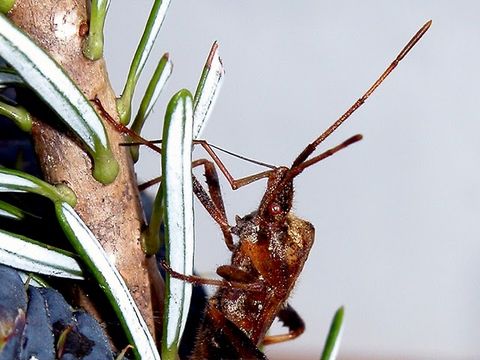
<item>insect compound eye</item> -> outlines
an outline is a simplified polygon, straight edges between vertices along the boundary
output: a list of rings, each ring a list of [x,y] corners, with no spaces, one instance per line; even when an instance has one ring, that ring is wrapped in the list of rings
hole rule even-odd
[[[269,211],[270,215],[275,216],[273,215],[278,215],[282,213],[282,209],[280,205],[278,203],[274,202],[272,202],[269,206]]]

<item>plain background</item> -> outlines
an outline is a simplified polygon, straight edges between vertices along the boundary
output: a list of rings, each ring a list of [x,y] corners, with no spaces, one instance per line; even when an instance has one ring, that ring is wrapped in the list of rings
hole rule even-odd
[[[271,358],[299,356],[318,360],[332,315],[341,304],[346,306],[346,325],[340,358],[425,359],[480,359],[480,251],[479,92],[480,9],[477,1],[257,1],[181,0],[173,1],[135,99],[137,106],[146,82],[161,55],[168,51],[174,63],[174,73],[146,127],[145,138],[160,138],[165,105],[174,92],[185,87],[194,90],[212,42],[218,39],[226,73],[225,83],[203,138],[237,153],[277,165],[290,164],[296,155],[364,92],[423,23],[433,18],[433,27],[368,102],[323,145],[330,147],[354,134],[363,133],[364,140],[303,173],[296,182],[295,213],[316,226],[316,242],[290,302],[306,321],[306,333],[294,341],[266,349]],[[106,28],[106,56],[114,88],[120,93],[152,0],[112,2]],[[228,263],[229,256],[218,228],[198,206],[196,268],[209,277],[218,265]],[[234,192],[223,182],[227,210],[231,224],[236,214],[243,215],[255,209],[264,190],[264,181]],[[141,181],[158,175],[161,167],[158,155],[145,149],[137,171]],[[239,160],[223,157],[235,177],[245,176],[261,169]],[[196,150],[195,157],[206,155]]]

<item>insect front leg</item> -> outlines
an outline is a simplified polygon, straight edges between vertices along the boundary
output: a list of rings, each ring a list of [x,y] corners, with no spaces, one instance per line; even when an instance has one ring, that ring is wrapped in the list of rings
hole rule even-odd
[[[200,166],[203,166],[205,170],[205,175],[208,188],[208,194],[204,189],[196,177],[192,174],[193,188],[193,192],[210,215],[220,227],[224,236],[224,240],[228,248],[231,252],[234,248],[233,239],[227,217],[222,196],[217,172],[214,165],[211,161],[204,159],[200,159],[192,162],[192,168]],[[162,177],[160,176],[140,185],[139,186],[139,191],[144,190],[150,186],[161,182]]]
[[[197,179],[193,176],[193,191],[206,210],[219,225],[224,236],[225,242],[229,250],[233,251],[234,248],[233,239],[228,221],[222,196],[217,172],[214,165],[211,161],[204,159],[199,159],[192,162],[192,167],[203,166],[205,171],[205,177],[210,197],[207,194]]]
[[[286,334],[267,336],[266,335],[263,341],[263,345],[268,345],[278,343],[295,339],[303,333],[305,329],[305,325],[303,321],[296,311],[287,303],[286,307],[280,310],[277,317],[283,324],[289,328],[289,332]]]
[[[201,145],[210,156],[215,164],[216,164],[229,183],[232,189],[235,190],[263,178],[268,178],[276,168],[270,167],[273,169],[247,176],[242,178],[236,179],[232,176],[226,167],[208,142],[204,140],[195,140],[194,143]],[[258,162],[255,163],[259,164]]]
[[[233,190],[235,190],[258,180],[269,177],[276,169],[276,167],[265,163],[234,154],[230,152],[212,145],[204,140],[193,140],[194,145],[201,145],[210,156],[221,172],[223,174]],[[257,173],[241,178],[235,179],[228,170],[214,150],[213,147],[214,147],[231,155],[256,164],[259,165],[268,167],[272,170],[269,170]],[[140,141],[136,142],[120,144],[125,146],[130,145],[145,145],[151,148],[155,151],[161,153],[160,149],[153,144],[161,143],[161,140],[148,141],[133,133],[131,136]],[[161,181],[161,177],[157,177],[139,185],[138,187],[141,192],[151,186],[155,185]],[[132,133],[128,128],[124,127],[123,132],[127,134]]]

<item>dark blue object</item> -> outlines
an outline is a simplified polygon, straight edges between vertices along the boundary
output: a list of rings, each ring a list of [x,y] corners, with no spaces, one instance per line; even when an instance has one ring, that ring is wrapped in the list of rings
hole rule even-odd
[[[48,311],[49,320],[53,331],[56,333],[62,332],[64,328],[68,326],[74,326],[73,310],[69,304],[65,300],[61,294],[57,291],[53,289],[49,288],[40,288],[39,291],[44,298]]]
[[[100,326],[94,318],[83,311],[73,311],[60,293],[54,289],[29,286],[27,291],[16,270],[0,264],[0,278],[2,282],[0,289],[0,334],[5,335],[0,338],[0,360],[9,360],[13,359],[28,360],[34,359],[45,360],[53,360],[59,357],[63,360],[113,360],[113,354],[107,339]],[[64,337],[65,341],[59,344],[60,337]]]
[[[29,286],[28,291],[28,297],[29,301],[26,319],[26,325],[23,333],[20,360],[29,360],[33,358],[45,360],[54,360],[55,356],[54,337],[47,312],[45,301],[39,290],[33,286]]]
[[[83,360],[103,360],[112,359],[112,353],[107,339],[100,326],[96,320],[91,316],[83,311],[77,311],[74,315],[77,321],[78,328],[78,332],[87,338],[93,341],[93,345],[89,354],[83,357]]]
[[[0,279],[2,279],[0,289],[0,329],[4,339],[0,339],[0,360],[4,360],[19,359],[21,338],[25,324],[25,320],[27,309],[27,295],[24,288],[23,283],[16,271],[6,266],[0,265]]]

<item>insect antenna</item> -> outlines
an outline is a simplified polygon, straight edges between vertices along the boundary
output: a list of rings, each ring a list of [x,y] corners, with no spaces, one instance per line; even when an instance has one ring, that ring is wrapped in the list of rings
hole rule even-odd
[[[424,24],[401,51],[393,61],[373,84],[347,111],[326,130],[303,150],[295,160],[292,165],[292,169],[303,163],[315,150],[319,144],[320,144],[329,136],[346,120],[362,105],[395,68],[399,63],[408,53],[422,37],[424,35],[431,25],[432,21],[430,20]]]
[[[301,163],[296,166],[291,168],[287,177],[286,175],[286,180],[291,179],[301,173],[304,169],[317,163],[333,155],[339,151],[363,139],[363,137],[360,133],[349,138],[343,142],[331,148],[312,158]]]

